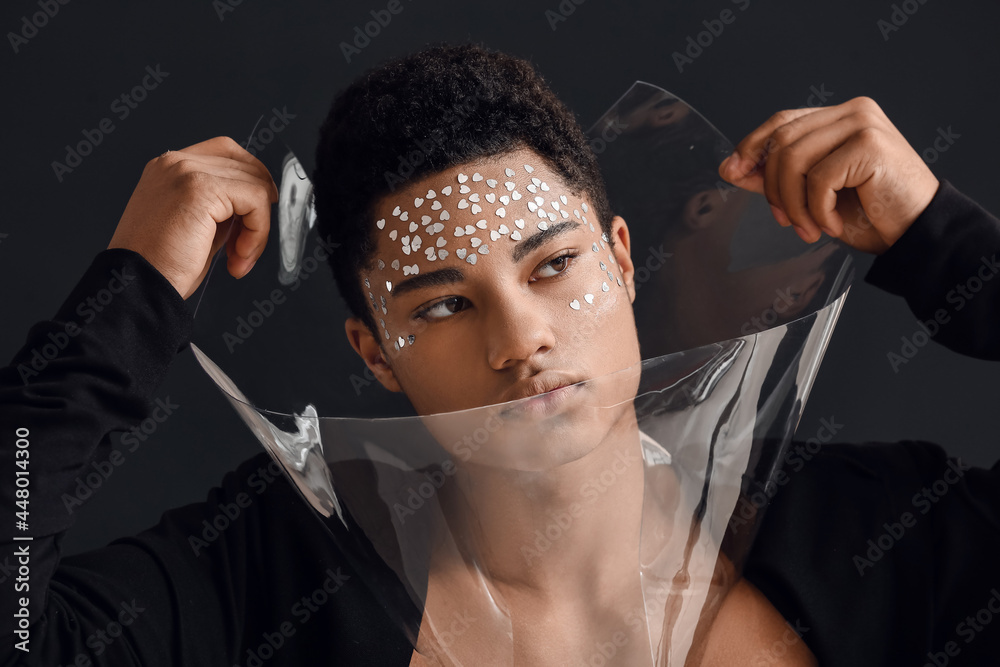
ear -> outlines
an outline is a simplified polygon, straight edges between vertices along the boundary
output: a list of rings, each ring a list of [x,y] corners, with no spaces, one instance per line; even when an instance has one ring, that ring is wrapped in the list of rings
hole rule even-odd
[[[378,342],[372,335],[368,328],[360,318],[352,316],[345,321],[345,331],[351,345],[375,376],[378,381],[388,390],[394,392],[403,392],[391,366],[388,363]]]
[[[634,274],[635,270],[630,254],[631,249],[629,232],[623,217],[615,215],[612,219],[612,236],[614,244],[613,254],[622,271],[622,279],[629,294],[630,302],[634,303],[635,295]]]

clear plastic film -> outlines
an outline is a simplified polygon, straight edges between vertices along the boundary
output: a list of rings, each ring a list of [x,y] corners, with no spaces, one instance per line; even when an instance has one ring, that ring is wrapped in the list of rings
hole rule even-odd
[[[589,131],[614,211],[628,223],[636,289],[632,308],[641,361],[543,394],[450,412],[419,414],[362,373],[360,360],[344,339],[344,311],[328,269],[320,265],[330,241],[315,238],[307,172],[284,146],[259,155],[279,182],[281,194],[268,248],[249,277],[237,281],[215,274],[201,293],[193,349],[202,366],[283,470],[349,562],[415,647],[414,665],[542,664],[601,655],[608,665],[697,665],[707,648],[712,624],[739,579],[769,494],[799,420],[853,277],[851,254],[835,239],[808,245],[772,218],[764,197],[733,188],[718,178],[718,166],[733,146],[692,108],[659,87],[637,81]],[[611,281],[621,270],[610,259],[601,262]],[[345,416],[359,412],[390,413],[374,417]],[[565,606],[550,607],[539,601],[557,599]]]

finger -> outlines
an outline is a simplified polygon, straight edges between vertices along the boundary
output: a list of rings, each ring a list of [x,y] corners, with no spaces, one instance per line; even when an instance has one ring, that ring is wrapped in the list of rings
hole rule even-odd
[[[241,162],[252,167],[261,179],[271,182],[273,202],[278,200],[278,189],[270,173],[262,162],[230,137],[226,136],[220,136],[197,143],[185,148],[181,152],[186,152],[197,155],[219,156]]]
[[[876,164],[868,158],[868,151],[864,148],[870,145],[870,130],[862,133],[857,133],[841,146],[813,167],[807,175],[807,194],[810,212],[814,218],[829,229],[831,236],[839,236],[844,230],[844,221],[837,209],[838,191],[847,188],[859,188],[875,175]]]
[[[778,145],[771,135],[780,127],[800,117],[816,113],[816,109],[791,109],[779,111],[745,137],[736,147],[732,155],[720,168],[720,176],[737,186],[763,194],[763,183],[758,172],[765,163],[769,155]]]
[[[804,134],[772,156],[771,161],[777,161],[776,178],[781,211],[794,223],[802,225],[804,229],[812,233],[812,229],[820,230],[826,226],[824,221],[816,220],[810,211],[808,197],[807,176],[814,167],[827,156],[845,143],[856,129],[852,115],[827,125],[822,125]]]
[[[233,246],[237,256],[252,264],[260,255],[265,247],[270,227],[271,202],[267,192],[256,183],[251,184],[241,180],[221,179],[217,192],[220,197],[228,198],[230,205],[230,213],[239,216],[241,227],[233,232],[237,237]]]

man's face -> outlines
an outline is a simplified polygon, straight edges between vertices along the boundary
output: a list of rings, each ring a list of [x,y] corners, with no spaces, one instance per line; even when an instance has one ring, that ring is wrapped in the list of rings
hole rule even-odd
[[[619,216],[613,219],[614,250],[602,232],[594,210],[583,194],[575,197],[534,151],[522,149],[494,158],[453,168],[416,181],[381,200],[376,208],[376,267],[359,276],[381,338],[377,341],[357,317],[346,322],[347,338],[387,389],[404,392],[419,415],[462,410],[509,401],[632,367],[641,360],[632,310],[634,287],[627,226]]]

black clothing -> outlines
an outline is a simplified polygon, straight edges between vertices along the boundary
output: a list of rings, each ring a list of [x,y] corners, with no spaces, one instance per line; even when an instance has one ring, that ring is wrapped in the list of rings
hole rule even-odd
[[[54,318],[31,327],[26,343],[0,377],[0,665],[265,665],[292,664],[407,665],[413,649],[336,549],[309,509],[264,451],[243,463],[198,503],[166,511],[157,526],[90,552],[59,559],[59,542],[73,520],[64,496],[108,456],[110,430],[127,430],[161,408],[150,399],[176,353],[188,345],[192,317],[174,287],[137,253],[121,249],[101,251]],[[788,475],[764,518],[744,573],[792,624],[804,629],[802,638],[824,665],[922,665],[939,652],[948,665],[1000,663],[1000,612],[1000,568],[1000,468],[965,469],[934,443],[907,441],[895,443],[828,444]],[[941,307],[951,315],[934,338],[956,351],[984,359],[1000,360],[1000,280],[991,280],[1000,246],[1000,222],[944,181],[928,208],[890,249],[876,258],[864,280],[905,298],[915,316],[927,321]],[[33,541],[10,541],[19,510],[13,478],[26,448],[30,487],[27,521]],[[19,598],[29,600],[30,654],[15,649]],[[30,591],[15,592],[19,548],[30,552]],[[954,291],[981,270],[980,289],[959,308]],[[224,529],[213,531],[212,523],[240,508]],[[15,445],[18,429],[28,429],[27,448]]]

